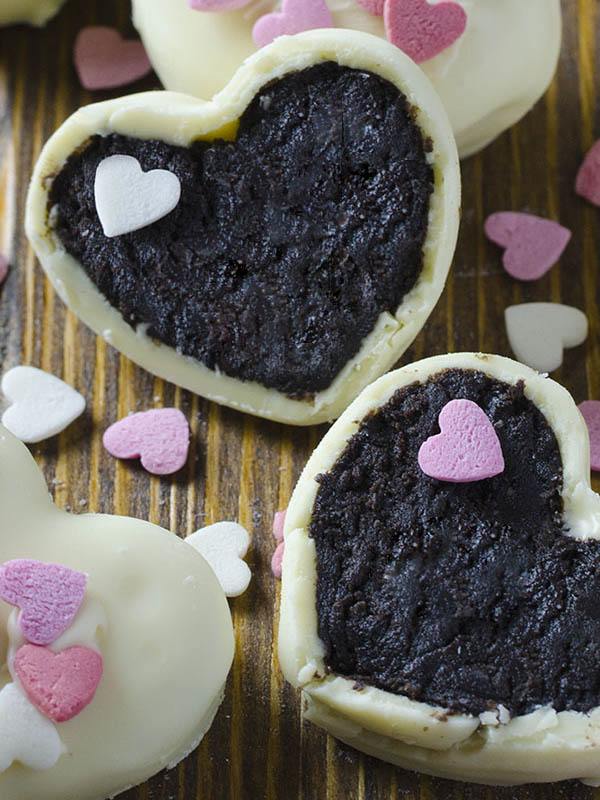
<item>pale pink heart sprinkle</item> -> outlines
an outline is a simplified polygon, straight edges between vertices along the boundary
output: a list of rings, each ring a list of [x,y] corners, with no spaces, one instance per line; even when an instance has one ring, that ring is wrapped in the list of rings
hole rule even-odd
[[[571,231],[554,221],[526,213],[514,212],[499,212],[489,216],[485,223],[485,233],[492,242],[504,248],[503,265],[508,274],[517,279],[525,281],[537,280],[547,273],[559,260],[571,238]]]
[[[167,408],[135,413],[111,425],[105,432],[103,438],[104,447],[112,455],[121,459],[131,459],[140,458],[142,466],[150,473],[158,475],[168,475],[176,472],[184,466],[188,456],[190,433],[188,422],[180,410],[173,408]]]
[[[23,559],[19,559],[3,563],[0,567],[0,596],[3,600],[20,609],[19,622],[23,634],[28,641],[38,645],[48,645],[55,641],[70,627],[82,604],[87,586],[87,576],[62,565]]]
[[[0,252],[0,286],[4,282],[8,274],[9,268],[9,263],[7,258]]]
[[[384,8],[385,0],[357,0],[359,4],[363,7],[370,13],[376,16],[382,16],[384,12]]]
[[[249,4],[253,0],[188,0],[188,6],[194,10],[208,12],[224,12],[239,9]]]
[[[480,407],[474,402],[464,399],[458,399],[449,402],[442,410],[439,417],[440,434],[432,436],[424,442],[419,451],[418,462],[423,472],[430,477],[440,480],[456,483],[467,483],[490,478],[502,473],[505,467],[500,441],[490,420]]]
[[[42,714],[57,723],[66,722],[79,714],[93,699],[103,674],[103,660],[100,654],[90,648],[78,646],[56,653],[46,648],[28,644],[21,647],[17,652],[14,659],[15,672],[29,700]]]
[[[600,401],[585,401],[579,405],[579,409],[584,418],[588,429],[590,441],[590,461],[591,469],[595,471],[600,471]]]
[[[600,206],[600,139],[592,147],[586,155],[577,175],[575,187],[577,194],[581,196],[596,206]]]
[[[333,19],[325,0],[283,0],[281,11],[268,14],[258,19],[253,30],[253,38],[258,47],[266,46],[279,36],[288,35],[294,35],[309,30],[321,28],[328,28],[333,26]]]
[[[280,541],[272,557],[271,564],[271,569],[273,574],[276,579],[281,579],[282,575],[282,567],[284,555],[285,545],[285,541]]]
[[[284,535],[284,531],[285,521],[287,510],[276,512],[274,516],[272,531],[274,537],[277,542],[283,541]]]
[[[82,86],[89,90],[110,89],[130,84],[150,73],[152,67],[141,41],[124,40],[118,31],[110,27],[98,26],[82,28],[77,37],[74,48],[74,63]]]
[[[383,14],[388,39],[417,63],[422,63],[433,58],[448,48],[465,33],[467,22],[467,15],[462,6],[455,2],[443,2],[432,5],[426,0],[385,0]]]

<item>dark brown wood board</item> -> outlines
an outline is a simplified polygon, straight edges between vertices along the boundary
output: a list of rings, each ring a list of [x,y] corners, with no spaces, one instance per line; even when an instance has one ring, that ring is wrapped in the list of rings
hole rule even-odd
[[[600,792],[577,784],[499,789],[455,784],[397,770],[343,746],[303,720],[298,697],[279,674],[275,647],[279,588],[268,569],[274,544],[270,532],[273,512],[286,507],[293,485],[324,429],[297,429],[269,423],[218,407],[147,374],[92,334],[60,302],[36,262],[22,232],[25,197],[31,169],[44,141],[65,118],[83,104],[117,94],[89,93],[81,89],[70,58],[76,33],[85,23],[111,24],[132,35],[128,2],[115,0],[70,0],[60,15],[43,30],[16,27],[0,30],[0,249],[10,257],[12,271],[0,292],[0,356],[3,368],[30,363],[57,374],[86,394],[88,412],[59,437],[32,448],[59,506],[75,510],[128,514],[153,521],[184,536],[204,524],[237,517],[254,536],[250,559],[254,578],[247,594],[231,603],[236,632],[237,654],[223,706],[202,745],[177,768],[122,796],[126,800],[469,800],[600,800]],[[402,363],[446,351],[479,350],[510,355],[503,319],[504,308],[514,302],[559,300],[587,311],[592,332],[585,346],[566,352],[564,365],[555,375],[579,401],[600,398],[600,212],[576,197],[572,186],[584,152],[600,134],[600,9],[597,0],[563,0],[565,19],[564,44],[559,72],[548,94],[522,122],[479,155],[463,163],[463,219],[460,241],[447,289],[434,314]],[[176,405],[190,418],[193,431],[192,451],[186,471],[175,479],[156,479],[134,465],[115,461],[102,449],[101,436],[107,425],[130,411],[163,405]],[[501,269],[499,251],[483,239],[483,220],[491,211],[525,210],[558,219],[573,231],[573,240],[559,266],[530,286],[511,280]],[[158,87],[152,77],[132,89]]]

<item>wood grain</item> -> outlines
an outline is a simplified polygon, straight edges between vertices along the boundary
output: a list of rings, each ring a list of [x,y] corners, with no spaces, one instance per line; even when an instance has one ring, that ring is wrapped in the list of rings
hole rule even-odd
[[[150,376],[94,336],[65,309],[45,279],[25,241],[22,224],[28,177],[43,142],[62,120],[81,105],[110,95],[82,91],[70,63],[74,37],[83,24],[104,23],[130,33],[128,3],[115,0],[72,0],[60,16],[41,32],[23,27],[0,30],[0,249],[10,257],[13,268],[0,296],[0,355],[3,369],[21,363],[37,365],[65,378],[88,397],[88,413],[58,438],[32,448],[59,505],[77,511],[117,512],[145,518],[184,535],[205,523],[236,517],[253,532],[251,560],[254,579],[248,594],[232,603],[237,639],[237,656],[223,707],[201,747],[173,771],[123,795],[124,800],[476,800],[600,800],[600,792],[574,783],[559,786],[489,789],[440,781],[397,770],[342,746],[302,720],[298,697],[281,679],[274,650],[279,588],[270,576],[269,563],[273,547],[270,529],[273,512],[285,507],[304,462],[324,430],[297,430],[256,420],[216,406]],[[600,399],[599,213],[573,195],[573,181],[584,152],[600,134],[597,80],[600,26],[597,0],[564,0],[565,36],[560,70],[548,95],[523,122],[463,166],[464,191],[462,232],[451,279],[434,315],[403,361],[453,350],[474,349],[510,355],[503,322],[503,309],[510,303],[534,300],[559,300],[586,310],[593,331],[586,346],[569,352],[556,377],[570,389],[578,402],[588,398]],[[174,480],[152,478],[139,468],[110,459],[101,447],[101,434],[107,425],[128,411],[162,405],[176,405],[190,418],[193,430],[192,452],[185,474]],[[504,209],[527,210],[558,219],[573,230],[573,240],[559,268],[532,286],[511,281],[501,270],[498,251],[483,240],[482,223],[488,213]],[[151,78],[135,89],[157,86]]]

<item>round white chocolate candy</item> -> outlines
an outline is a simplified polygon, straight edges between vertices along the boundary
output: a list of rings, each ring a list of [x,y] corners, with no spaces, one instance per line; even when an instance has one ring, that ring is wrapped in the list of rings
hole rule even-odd
[[[421,65],[435,86],[448,112],[461,157],[475,153],[523,117],[545,92],[555,72],[561,44],[561,0],[458,0],[468,15],[466,32],[445,51]],[[237,10],[217,13],[193,10],[186,0],[133,0],[134,22],[142,38],[155,69],[167,89],[209,98],[225,86],[240,64],[257,49],[252,34],[254,25],[260,17],[281,6],[274,0],[252,0]],[[382,37],[386,36],[383,18],[371,15],[357,0],[326,0],[336,26],[364,31]]]
[[[7,683],[15,650],[23,644],[16,610],[0,600],[0,663],[5,667],[0,688],[0,706],[19,721],[18,739],[6,735],[0,724],[0,797],[4,800],[95,800],[111,797],[167,767],[173,766],[194,749],[208,730],[220,705],[234,650],[233,628],[226,597],[209,565],[189,544],[152,524],[131,518],[92,514],[75,516],[59,510],[52,503],[43,480],[26,447],[0,426],[0,511],[3,520],[0,541],[0,563],[22,558],[61,564],[88,575],[85,599],[72,625],[50,648],[57,653],[74,646],[90,647],[101,652],[104,672],[93,700],[76,717],[56,725],[41,715],[17,693],[18,683]]]
[[[163,91],[136,95],[81,108],[47,142],[34,171],[27,204],[26,231],[39,259],[61,298],[82,320],[124,354],[153,373],[215,401],[263,417],[294,424],[315,424],[336,418],[366,385],[392,367],[418,334],[442,292],[456,245],[460,203],[460,173],[456,148],[447,116],[436,94],[423,72],[395,46],[378,38],[354,31],[320,30],[277,40],[245,61],[226,88],[209,102]],[[77,261],[66,253],[47,216],[51,181],[72,154],[94,134],[116,133],[144,139],[154,139],[185,147],[197,140],[232,127],[264,86],[285,75],[327,61],[369,71],[390,81],[407,96],[415,112],[415,121],[432,147],[427,153],[434,172],[434,188],[430,201],[427,234],[423,249],[423,266],[420,276],[395,313],[381,313],[372,330],[364,339],[357,355],[347,362],[328,388],[306,399],[295,399],[258,383],[234,379],[150,338],[142,325],[134,330],[106,300]]]
[[[3,0],[0,3],[0,25],[7,25],[17,23],[27,23],[38,26],[42,26],[51,18],[55,15],[63,4],[65,0]]]
[[[315,543],[308,533],[319,485],[317,478],[331,469],[366,416],[387,403],[399,388],[423,381],[447,369],[478,370],[494,379],[514,386],[523,380],[525,394],[543,413],[557,440],[563,464],[563,498],[566,534],[581,539],[600,539],[600,497],[590,488],[589,439],[585,424],[570,394],[558,384],[523,365],[495,355],[456,354],[426,359],[384,376],[366,389],[331,428],[311,457],[295,489],[286,515],[281,612],[279,631],[279,660],[286,679],[301,689],[306,703],[305,717],[353,747],[400,766],[443,777],[492,784],[514,784],[575,779],[597,782],[600,778],[600,707],[585,713],[554,710],[550,705],[511,720],[504,707],[478,717],[452,712],[366,685],[356,692],[355,682],[326,670],[324,646],[318,635],[316,588],[317,571]]]

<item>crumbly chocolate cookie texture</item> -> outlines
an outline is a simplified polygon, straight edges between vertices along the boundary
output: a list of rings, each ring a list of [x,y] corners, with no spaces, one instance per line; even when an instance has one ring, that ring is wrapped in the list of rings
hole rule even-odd
[[[241,117],[235,141],[199,141],[187,148],[116,135],[96,136],[70,158],[53,183],[48,205],[55,210],[57,236],[114,308],[132,325],[145,324],[149,335],[232,377],[258,382],[299,399],[327,388],[371,331],[381,313],[395,311],[421,274],[433,176],[425,142],[403,94],[391,83],[374,74],[328,62],[289,75],[263,88]],[[94,177],[101,160],[118,153],[136,157],[144,172],[166,168],[178,177],[182,188],[180,205],[159,222],[124,236],[105,237],[95,206]]]
[[[526,397],[523,383],[512,385],[493,380],[480,371],[451,370],[432,377],[428,382],[400,389],[385,406],[366,418],[332,469],[321,475],[310,529],[317,551],[319,635],[326,647],[326,664],[331,671],[413,699],[476,715],[502,704],[514,717],[544,706],[585,712],[600,705],[600,681],[596,664],[600,656],[600,624],[593,599],[600,593],[600,542],[584,542],[565,536],[562,497],[562,467],[557,440],[539,409]],[[457,485],[428,478],[417,464],[418,448],[437,428],[437,418],[445,403],[457,397],[475,401],[489,416],[499,436],[505,460],[505,472],[492,479]]]

